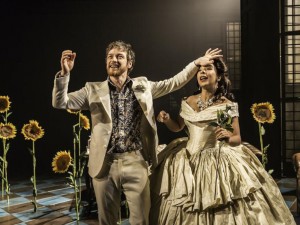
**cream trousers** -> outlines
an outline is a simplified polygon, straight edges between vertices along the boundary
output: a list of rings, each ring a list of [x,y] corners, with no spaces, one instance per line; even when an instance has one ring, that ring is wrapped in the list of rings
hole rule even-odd
[[[150,191],[148,175],[148,166],[141,154],[140,151],[134,151],[130,152],[113,154],[114,155],[106,158],[103,166],[107,166],[107,176],[100,178],[93,178],[93,183],[98,209],[99,225],[116,225],[119,219],[119,213],[121,197],[121,190],[125,194],[130,213],[129,220],[131,225],[149,225],[150,197]]]

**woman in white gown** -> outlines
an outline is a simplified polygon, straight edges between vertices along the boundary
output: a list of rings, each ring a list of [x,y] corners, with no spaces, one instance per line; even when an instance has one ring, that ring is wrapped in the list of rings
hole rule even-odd
[[[175,132],[180,131],[186,126],[189,132],[189,136],[186,142],[169,144],[164,151],[172,151],[159,168],[160,171],[155,171],[152,178],[154,190],[158,190],[161,200],[159,205],[154,205],[152,211],[153,218],[158,215],[158,220],[154,223],[162,225],[229,225],[233,224],[242,225],[277,225],[281,224],[294,225],[295,221],[286,204],[273,178],[267,173],[258,159],[246,146],[241,145],[241,139],[238,118],[238,104],[233,101],[233,96],[229,90],[230,82],[228,78],[226,65],[221,58],[214,60],[213,64],[201,66],[197,74],[197,80],[199,87],[199,93],[183,99],[179,119],[172,120],[167,112],[161,111],[156,120],[164,123],[169,129]],[[209,125],[210,122],[217,120],[217,110],[225,110],[227,106],[231,106],[229,113],[232,118],[232,132],[222,128]],[[159,176],[161,181],[157,180]]]

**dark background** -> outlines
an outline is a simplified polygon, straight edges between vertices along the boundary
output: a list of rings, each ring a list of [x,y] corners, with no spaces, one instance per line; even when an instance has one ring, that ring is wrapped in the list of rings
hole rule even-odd
[[[0,23],[1,27],[0,42],[0,95],[8,95],[12,103],[11,108],[12,114],[8,120],[17,126],[18,134],[16,138],[10,141],[11,147],[8,153],[8,165],[9,178],[32,176],[32,160],[27,148],[31,146],[31,141],[26,141],[20,132],[23,125],[32,119],[37,120],[45,130],[45,136],[36,142],[37,176],[53,174],[50,161],[58,150],[72,150],[72,125],[76,123],[77,118],[63,110],[54,109],[51,104],[51,95],[55,73],[60,70],[60,58],[62,50],[71,49],[77,53],[75,66],[72,72],[69,90],[73,91],[83,87],[86,81],[97,81],[106,79],[105,62],[105,48],[111,41],[120,40],[131,43],[136,53],[136,64],[131,76],[146,76],[154,81],[168,78],[183,69],[187,64],[205,53],[206,49],[218,47],[224,49],[224,56],[226,60],[226,40],[225,23],[242,21],[242,73],[241,90],[234,91],[240,106],[240,122],[243,139],[259,146],[257,125],[252,118],[250,107],[254,102],[271,101],[279,114],[279,82],[278,43],[277,13],[278,7],[273,1],[260,1],[218,0],[153,1],[115,0],[89,1],[80,0],[43,1],[35,2],[0,1]],[[175,115],[178,110],[178,104],[181,98],[192,94],[196,88],[194,79],[183,89],[155,101],[155,110],[156,114],[163,108]],[[266,141],[274,147],[270,161],[270,166],[278,170],[274,175],[280,175],[280,118],[272,126],[272,135],[266,135]],[[161,143],[167,143],[176,137],[186,136],[184,132],[174,134],[168,131],[163,126],[157,125]],[[85,148],[89,133],[85,129],[82,133],[82,147]],[[268,75],[272,74],[272,80]],[[83,113],[88,116],[88,112]]]

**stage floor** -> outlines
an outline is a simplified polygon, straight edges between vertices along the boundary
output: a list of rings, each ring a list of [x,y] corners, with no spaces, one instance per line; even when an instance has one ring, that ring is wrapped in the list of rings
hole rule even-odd
[[[32,198],[32,183],[28,180],[21,180],[10,181],[11,189],[10,199],[8,204],[5,195],[0,197],[0,224],[11,225],[17,224],[22,225],[47,224],[64,225],[77,224],[75,218],[75,210],[73,206],[74,190],[67,183],[67,179],[64,177],[53,177],[49,178],[37,179],[38,196],[37,197],[38,209],[36,213],[33,212],[33,206],[31,202]],[[296,188],[296,180],[293,178],[286,178],[278,181],[278,185],[285,199],[288,206],[294,215],[297,222],[300,225],[300,220],[299,216],[296,216],[296,199],[294,195]],[[88,215],[80,220],[79,224],[84,225],[97,225],[97,210],[92,207]],[[82,199],[87,198],[84,195],[86,187],[84,181],[82,185],[83,194]],[[128,220],[123,218],[122,225],[129,225]]]
[[[33,206],[31,202],[32,198],[32,184],[29,180],[15,181],[10,181],[11,189],[10,199],[8,204],[5,194],[4,197],[0,196],[0,224],[11,225],[15,224],[22,225],[48,224],[63,225],[79,224],[82,225],[98,225],[98,217],[96,207],[91,207],[90,213],[81,219],[79,223],[76,223],[76,215],[74,205],[74,189],[67,184],[68,180],[64,177],[58,178],[53,176],[52,178],[37,179],[37,187],[38,193],[37,198],[38,208],[37,212],[33,213]],[[85,199],[86,187],[84,181],[82,183],[82,198]],[[129,225],[128,220],[123,218],[121,225]]]

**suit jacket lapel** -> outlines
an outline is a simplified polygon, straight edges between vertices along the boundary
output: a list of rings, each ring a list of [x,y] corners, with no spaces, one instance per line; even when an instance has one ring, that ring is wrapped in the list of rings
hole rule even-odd
[[[144,113],[144,114],[147,119],[149,123],[153,128],[155,131],[156,129],[156,127],[155,122],[152,117],[154,116],[153,108],[152,103],[152,98],[151,94],[142,83],[139,82],[134,79],[133,78],[133,83],[132,87],[135,95]]]
[[[98,90],[100,101],[102,102],[103,106],[109,117],[111,120],[111,109],[110,96],[108,83],[109,82],[105,81],[104,82],[103,81],[99,87],[99,90]]]
[[[143,95],[145,90],[142,87],[144,86],[138,82],[134,80],[133,81],[132,88],[137,99],[144,113],[147,112],[147,105],[145,101],[146,100],[145,97],[141,96]]]

